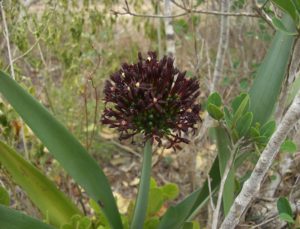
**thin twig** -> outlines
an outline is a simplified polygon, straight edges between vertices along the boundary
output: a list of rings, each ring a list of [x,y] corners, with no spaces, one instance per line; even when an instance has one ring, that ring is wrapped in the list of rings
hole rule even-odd
[[[141,158],[141,155],[129,147],[121,144],[114,140],[109,140],[111,143],[122,149],[123,149],[128,152],[136,156],[137,157]]]
[[[178,7],[184,10],[189,13],[193,13],[204,14],[220,16],[238,16],[255,17],[259,17],[259,15],[257,14],[246,12],[230,12],[214,11],[195,9],[188,8],[182,5],[181,5],[174,0],[172,0],[170,1]]]
[[[261,226],[262,226],[269,223],[270,222],[278,218],[279,216],[277,215],[275,216],[274,216],[266,220],[261,223],[258,224],[254,226],[246,225],[239,225],[243,227],[244,227],[244,226],[251,229],[261,228]]]
[[[12,61],[13,63],[24,57],[31,52],[34,48],[39,42],[42,37],[40,36],[35,42],[29,49],[19,56],[13,59]],[[45,28],[48,26],[45,26],[44,31],[45,29]]]
[[[211,179],[209,175],[210,174],[207,174],[207,178],[208,186],[209,194],[210,204],[213,211],[214,213],[215,210],[215,206],[213,202],[212,194],[211,183]]]
[[[220,35],[217,54],[214,70],[210,85],[209,86],[209,91],[210,93],[214,92],[223,72],[223,68],[225,55],[227,49],[229,37],[229,19],[226,15],[222,15],[221,20],[220,31]],[[206,115],[202,125],[197,136],[196,135],[195,140],[197,140],[201,141],[203,137],[204,137],[207,130],[211,125],[212,121],[209,115]],[[230,0],[222,0],[221,5],[221,12],[228,12],[230,4]]]
[[[6,40],[8,53],[9,62],[11,74],[12,77],[15,81],[15,74],[13,64],[11,50],[10,44],[9,35],[6,19],[5,12],[3,7],[3,3],[2,0],[0,2],[1,13],[3,22],[4,30],[4,35]]]
[[[126,7],[122,8],[125,10],[122,12],[114,10],[111,10],[112,13],[116,15],[128,15],[137,17],[152,18],[174,18],[181,17],[187,15],[191,13],[203,14],[219,16],[238,16],[257,17],[261,17],[257,14],[245,12],[236,13],[234,12],[225,12],[215,11],[199,10],[195,10],[186,8],[177,3],[176,4],[179,7],[185,10],[185,12],[173,15],[163,15],[147,14],[143,14],[132,12],[127,1],[125,0],[125,3]],[[171,2],[175,4],[174,1]]]
[[[93,44],[90,44],[94,50],[98,55],[98,60],[97,64],[94,68],[86,77],[86,82],[85,82],[83,95],[84,99],[85,116],[86,132],[86,148],[89,149],[92,144],[95,135],[97,124],[98,104],[99,98],[98,91],[93,79],[93,76],[96,72],[100,65],[101,61],[100,55],[97,51]],[[91,135],[89,137],[88,128],[89,124],[89,120],[88,116],[89,116],[87,104],[87,94],[88,82],[90,82],[94,92],[95,98],[94,116],[93,119],[93,126]],[[90,141],[89,139],[90,137]]]
[[[269,17],[267,13],[266,14],[263,8],[261,8],[255,7],[254,9],[257,13],[269,26],[275,30],[275,29],[272,23],[272,19]]]
[[[156,33],[157,31],[157,38],[158,54],[159,58],[162,58],[163,54],[161,38],[162,37],[161,34],[161,20],[157,20],[156,23],[157,21],[157,26],[156,31],[157,29]],[[156,9],[156,13],[159,13],[160,11],[160,7],[158,3],[157,2]]]
[[[164,19],[165,28],[166,40],[166,51],[168,55],[173,57],[176,62],[176,57],[175,36],[173,27],[172,22],[172,18],[167,17],[171,15],[172,15],[172,5],[170,1],[171,0],[164,0],[164,15],[166,16]],[[175,62],[174,62],[174,63],[175,66]]]
[[[23,53],[19,56],[13,59],[12,60],[12,64],[15,63],[15,62],[29,54],[35,47],[37,44],[39,47],[39,43],[42,38],[42,36],[41,36],[48,27],[48,25],[50,21],[53,17],[56,7],[56,4],[51,12],[51,14],[49,18],[44,26],[43,30],[41,32],[40,36],[36,38],[36,40],[34,44]],[[42,60],[44,64],[45,65],[46,65],[43,59]],[[35,33],[31,31],[33,34],[37,34]]]
[[[5,12],[3,7],[3,3],[4,2],[0,1],[0,5],[2,18],[3,22],[5,38],[6,40],[8,53],[9,63],[11,74],[12,79],[15,80],[15,74],[12,57],[10,43],[9,34],[6,19]],[[20,132],[23,145],[26,159],[28,160],[29,159],[29,155],[27,147],[27,143],[24,130],[25,126],[22,120],[20,118],[20,122],[21,130]]]
[[[224,15],[221,16],[220,27],[220,35],[219,39],[217,55],[216,59],[212,81],[210,87],[210,93],[214,92],[223,73],[223,68],[225,56],[226,53],[229,40],[229,30],[230,26],[228,17]],[[230,0],[222,0],[221,3],[221,12],[228,12],[229,10],[230,4]]]

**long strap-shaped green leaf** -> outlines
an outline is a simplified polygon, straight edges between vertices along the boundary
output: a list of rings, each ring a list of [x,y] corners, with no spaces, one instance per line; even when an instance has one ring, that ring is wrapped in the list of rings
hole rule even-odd
[[[231,151],[229,147],[231,144],[230,139],[226,131],[223,127],[217,127],[215,128],[218,152],[220,176],[222,177],[226,168],[232,152]],[[230,170],[227,176],[224,186],[223,195],[222,194],[223,205],[224,215],[228,215],[227,214],[234,200],[235,188],[235,171],[234,166],[231,166]]]
[[[206,181],[203,186],[203,187],[198,189],[194,192],[186,197],[180,202],[174,206],[170,207],[165,214],[162,219],[159,225],[159,229],[172,228],[180,228],[187,219],[190,220],[201,207],[209,200],[210,196],[210,192],[208,184],[208,181]],[[214,193],[219,185],[221,179],[219,169],[219,162],[218,157],[215,160],[209,173],[209,176],[211,180],[210,185],[212,194]]]
[[[52,181],[51,181],[37,169],[35,167],[25,160],[17,153],[12,149],[2,142],[0,140],[0,164],[4,166],[8,171],[12,177],[15,182],[24,190],[33,202],[40,210],[44,216],[48,218],[50,223],[58,227],[69,222],[72,216],[76,214],[81,214],[74,204],[60,191],[56,187]]]
[[[69,174],[73,177],[75,181],[85,189],[88,195],[101,205],[102,209],[109,221],[112,228],[121,229],[122,225],[121,219],[110,186],[106,177],[97,163],[87,152],[84,148],[66,128],[61,124],[35,99],[6,74],[0,71],[0,91],[8,101],[20,115],[26,123],[40,139],[49,150]]]
[[[4,205],[0,205],[0,229],[55,229],[55,228],[40,221],[31,217],[25,215],[19,212],[3,206]]]
[[[277,31],[275,36],[267,53],[263,61],[257,71],[256,77],[249,93],[250,97],[250,111],[253,112],[253,123],[259,122],[263,125],[270,117],[274,109],[276,103],[279,96],[281,87],[283,82],[292,52],[295,39],[295,37],[280,31]],[[285,15],[283,21],[286,27],[291,33],[296,31],[294,23],[290,16]]]
[[[201,190],[196,190],[191,194],[187,197],[186,197],[184,201],[175,206],[171,206],[166,213],[162,219],[159,225],[158,229],[166,229],[168,228],[177,229],[181,228],[185,221],[197,198]]]

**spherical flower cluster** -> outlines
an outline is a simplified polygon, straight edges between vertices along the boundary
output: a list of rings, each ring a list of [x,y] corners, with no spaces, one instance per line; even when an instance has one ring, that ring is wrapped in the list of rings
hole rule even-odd
[[[189,79],[185,77],[185,72],[181,72],[174,66],[172,57],[165,57],[158,62],[155,52],[148,52],[148,56],[145,60],[139,52],[137,64],[122,64],[122,68],[118,71],[111,75],[110,79],[106,81],[104,90],[105,98],[105,109],[101,120],[103,124],[107,124],[112,128],[117,128],[120,132],[120,139],[128,139],[138,133],[143,133],[145,141],[149,139],[152,141],[157,141],[160,145],[164,136],[170,143],[170,147],[176,146],[181,142],[187,143],[189,142],[185,137],[189,130],[195,131],[195,125],[200,119],[199,115],[200,107],[196,100],[199,95],[199,86],[196,79]]]

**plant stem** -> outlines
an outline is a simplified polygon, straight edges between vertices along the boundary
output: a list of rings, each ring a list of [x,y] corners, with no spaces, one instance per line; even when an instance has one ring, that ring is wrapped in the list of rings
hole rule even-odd
[[[151,173],[152,161],[152,145],[150,141],[151,140],[148,140],[145,145],[144,149],[144,153],[142,169],[141,177],[138,194],[136,201],[133,217],[133,219],[131,225],[131,229],[139,229],[143,228],[143,225],[146,217],[148,201],[150,182]]]
[[[229,32],[230,26],[229,21],[229,17],[225,15],[221,15],[220,28],[220,36],[219,40],[218,49],[214,70],[213,77],[212,81],[210,85],[210,93],[213,93],[218,85],[219,80],[220,80],[223,73],[223,67],[229,39]],[[221,12],[228,13],[231,4],[231,0],[221,0]]]
[[[11,73],[12,78],[15,80],[15,75],[12,59],[11,48],[10,46],[9,33],[7,25],[5,12],[3,7],[3,3],[2,0],[0,0],[1,15],[3,20],[3,24],[5,33],[5,37],[7,46],[9,62]]]

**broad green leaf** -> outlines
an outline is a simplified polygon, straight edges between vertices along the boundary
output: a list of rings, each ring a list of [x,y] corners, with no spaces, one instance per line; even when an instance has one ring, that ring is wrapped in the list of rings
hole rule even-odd
[[[163,216],[159,225],[158,229],[162,229],[169,228],[176,229],[181,228],[185,220],[188,216],[190,211],[191,211],[194,204],[201,190],[197,190],[185,198],[185,199],[175,206],[173,206],[169,207],[167,211],[164,216]]]
[[[0,187],[0,204],[2,205],[9,206],[10,204],[10,198],[8,193],[1,185]]]
[[[157,183],[155,179],[152,177],[151,176],[150,183],[150,188],[156,188],[157,187]]]
[[[214,194],[219,186],[221,179],[219,165],[219,157],[216,157],[216,158],[213,163],[209,173],[211,192],[209,190],[208,180],[206,180],[202,188],[198,190],[199,193],[197,198],[189,214],[187,220],[191,220],[197,215],[200,210],[206,203],[209,199],[211,197],[209,196]],[[182,202],[185,201],[184,199]]]
[[[90,218],[86,216],[85,216],[81,218],[79,222],[78,229],[92,229],[92,222]]]
[[[249,100],[249,95],[246,95],[238,107],[234,114],[233,119],[233,125],[235,125],[238,119],[242,117],[243,114],[244,116],[244,113],[248,111],[249,107],[250,99]]]
[[[213,119],[218,120],[222,119],[224,117],[224,113],[220,108],[213,104],[208,104],[207,109],[207,110],[209,114]]]
[[[288,200],[284,197],[280,197],[277,201],[277,206],[278,212],[279,214],[284,213],[292,217],[293,215],[292,209]]]
[[[106,177],[96,161],[92,158],[84,148],[68,130],[60,123],[36,100],[7,75],[0,70],[0,91],[2,94],[20,115],[26,123],[40,139],[67,172],[73,177],[76,182],[86,190],[87,194],[97,202],[102,208],[112,227],[117,229],[122,228],[121,219],[110,186]]]
[[[144,227],[144,229],[157,229],[159,224],[159,219],[158,217],[154,217],[152,218],[151,218],[145,222]]]
[[[282,32],[287,34],[288,35],[296,35],[299,33],[295,32],[291,32],[288,30],[280,19],[276,17],[273,17],[272,19],[272,23],[273,25],[276,29],[281,31]]]
[[[284,213],[280,213],[279,216],[280,219],[289,223],[295,223],[294,219],[293,218],[293,217],[288,214]]]
[[[150,216],[154,214],[158,211],[159,211],[162,206],[163,206],[164,200],[163,195],[163,191],[159,188],[151,188],[149,192],[149,199],[147,211],[147,215]]]
[[[231,103],[231,107],[233,111],[233,113],[237,113],[236,112],[245,98],[247,97],[247,94],[245,93],[241,93],[241,94],[233,99]]]
[[[223,175],[229,159],[232,152],[230,151],[229,147],[231,144],[230,138],[224,128],[220,127],[216,127],[218,128],[215,128],[217,139],[218,156],[219,160],[220,176],[222,177]],[[234,166],[232,166],[225,182],[223,193],[223,204],[224,214],[226,215],[228,212],[234,200],[235,186],[235,171]]]
[[[15,210],[13,210],[2,205],[0,205],[0,228],[3,229],[55,229],[55,228],[40,221],[31,217],[25,215]]]
[[[71,218],[70,223],[64,225],[59,229],[75,229],[73,228],[80,229],[92,229],[92,222],[90,218],[86,216],[76,215],[75,215]]]
[[[254,127],[251,127],[250,130],[250,134],[251,138],[256,138],[260,136],[260,133],[258,129]]]
[[[273,0],[271,1],[277,5],[277,6],[290,15],[293,19],[294,20],[296,21],[297,17],[296,12],[296,10],[291,0]]]
[[[252,139],[255,140],[257,143],[262,144],[264,145],[268,143],[269,138],[265,136],[260,136]]]
[[[276,128],[276,122],[273,120],[272,120],[268,122],[263,125],[260,130],[261,135],[266,137],[269,138],[271,137],[274,132]]]
[[[215,106],[220,107],[222,104],[222,100],[220,95],[216,92],[213,93],[208,97],[207,104],[214,104]]]
[[[251,112],[247,112],[247,113],[243,115],[240,119],[237,120],[237,123],[236,128],[238,133],[240,137],[242,136],[246,136],[246,135],[248,132],[252,123],[253,115]]]
[[[264,124],[270,117],[273,111],[278,98],[280,93],[280,91],[288,65],[291,55],[295,38],[294,36],[290,36],[280,31],[277,31],[268,51],[267,54],[258,69],[254,80],[253,85],[249,93],[251,101],[249,111],[253,113],[253,123],[260,122],[258,123]],[[285,15],[282,21],[285,26],[289,32],[295,32],[295,25],[291,18],[287,15]]]
[[[297,146],[293,141],[289,140],[285,140],[282,144],[280,148],[281,151],[284,152],[294,153],[297,152]]]
[[[227,126],[230,130],[232,127],[232,116],[228,109],[226,108],[228,107],[224,107],[224,116],[226,123]]]
[[[50,223],[56,226],[62,225],[68,222],[74,214],[81,214],[75,205],[60,191],[56,187],[52,181],[51,181],[31,164],[25,160],[17,153],[6,145],[0,141],[0,163],[10,174],[15,182],[25,191],[32,201],[40,210],[43,213],[44,217],[48,219]]]
[[[161,186],[163,197],[164,195],[164,199],[168,200],[172,200],[176,198],[179,194],[179,189],[177,185],[172,183],[168,183],[170,184],[167,184],[162,187]]]
[[[292,4],[293,4],[298,15],[296,16],[298,16],[298,20],[299,20],[300,12],[300,0],[291,0]],[[298,22],[299,24],[299,21]]]
[[[183,228],[181,229],[200,229],[200,226],[198,222],[194,221],[190,222],[188,222],[184,223]]]

